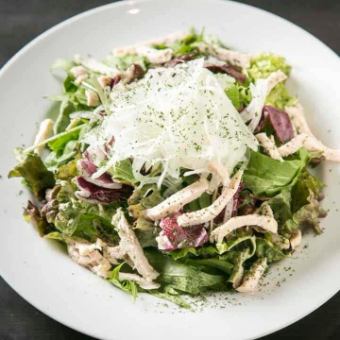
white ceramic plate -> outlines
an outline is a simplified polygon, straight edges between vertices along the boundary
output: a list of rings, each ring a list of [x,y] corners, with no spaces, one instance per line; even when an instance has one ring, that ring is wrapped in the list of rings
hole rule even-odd
[[[272,332],[290,324],[314,310],[337,292],[340,286],[340,230],[338,222],[340,217],[337,207],[340,182],[340,169],[336,166],[326,164],[319,173],[327,184],[325,206],[331,211],[323,223],[327,230],[321,237],[307,237],[308,248],[274,268],[267,279],[268,286],[254,296],[227,294],[210,297],[204,307],[195,312],[181,311],[150,296],[143,296],[133,303],[131,298],[89,272],[73,263],[56,245],[39,238],[33,228],[22,220],[21,211],[28,194],[19,195],[20,181],[6,179],[7,172],[15,163],[13,149],[23,143],[30,144],[38,123],[50,105],[44,96],[59,93],[59,85],[49,73],[49,67],[58,57],[70,57],[77,53],[90,53],[98,57],[103,56],[113,47],[137,42],[194,26],[203,27],[222,38],[229,46],[249,52],[272,51],[286,56],[294,68],[289,87],[300,97],[308,112],[308,118],[316,134],[329,145],[340,147],[340,123],[339,94],[340,64],[337,56],[328,48],[308,33],[286,21],[264,11],[232,2],[200,0],[173,0],[169,1],[148,1],[126,2],[109,5],[92,10],[66,21],[43,34],[25,47],[3,68],[0,78],[1,113],[0,120],[1,132],[0,136],[1,154],[0,171],[1,175],[0,206],[1,227],[0,248],[0,272],[4,279],[22,296],[37,308],[53,318],[75,329],[99,338],[110,339],[184,339],[242,339],[255,338]],[[284,266],[296,269],[292,276],[285,274]]]

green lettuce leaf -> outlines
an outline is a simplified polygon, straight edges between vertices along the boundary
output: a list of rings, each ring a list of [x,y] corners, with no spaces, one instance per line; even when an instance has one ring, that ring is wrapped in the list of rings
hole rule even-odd
[[[136,188],[131,195],[128,200],[129,207],[129,211],[135,218],[142,217],[142,213],[145,209],[150,208],[160,203],[163,199],[157,187],[157,185],[153,184],[147,184],[140,188]]]
[[[247,70],[249,76],[253,81],[262,78],[266,78],[273,72],[280,70],[288,76],[290,73],[291,68],[286,62],[285,58],[280,56],[268,53],[265,53],[252,58],[250,67]]]
[[[235,83],[226,89],[225,92],[235,108],[238,110],[241,110],[249,104],[252,98],[248,87]]]
[[[282,110],[287,106],[291,106],[295,105],[297,101],[296,97],[291,96],[288,91],[284,83],[280,82],[282,83],[277,84],[267,97],[266,100],[266,105],[270,105]]]
[[[196,248],[192,247],[186,247],[184,248],[183,248],[169,252],[168,256],[169,255],[170,256],[176,261],[183,258],[188,257],[191,255],[196,256],[200,255],[199,254]]]
[[[63,242],[65,242],[65,239],[61,233],[57,231],[53,231],[51,232],[50,232],[44,235],[44,238],[47,239],[55,240]]]
[[[46,214],[48,222],[54,224],[55,228],[62,233],[63,236],[68,237],[78,237],[93,242],[99,237],[111,244],[117,242],[118,236],[116,231],[111,223],[112,217],[115,212],[117,207],[113,205],[103,206],[103,208],[99,209],[98,205],[91,204],[80,200],[75,197],[74,193],[76,189],[75,185],[66,181],[60,183],[60,188],[52,202],[47,205],[47,210]]]
[[[306,166],[309,159],[309,155],[307,151],[301,148],[292,158],[283,161],[275,160],[265,155],[258,152],[250,151],[250,159],[247,168],[244,173],[243,179],[246,189],[248,189],[258,196],[273,196],[279,193],[283,190],[291,188],[295,183],[301,172]]]
[[[189,203],[184,207],[184,211],[187,212],[195,211],[208,207],[212,202],[212,196],[206,193],[203,193],[200,197]]]
[[[73,128],[68,131],[66,131],[54,136],[48,143],[48,147],[53,151],[57,153],[58,153],[62,152],[67,144],[71,141],[78,140],[80,132],[82,126],[78,126],[78,127]],[[74,145],[71,146],[74,148]]]
[[[305,205],[310,203],[310,197],[312,196],[317,199],[320,195],[324,185],[318,178],[312,175],[309,171],[306,170],[301,173],[301,175],[298,180],[292,189],[292,211],[295,212]]]
[[[77,176],[78,174],[77,161],[78,160],[74,159],[65,164],[58,164],[58,167],[56,173],[56,178],[60,179],[61,180],[69,180]]]
[[[214,258],[205,258],[193,259],[189,258],[184,261],[183,263],[194,266],[201,269],[206,271],[207,272],[211,272],[211,270],[212,269],[218,270],[218,271],[226,274],[230,274],[235,266],[229,261],[216,257]],[[211,273],[215,273],[215,271],[214,271]]]
[[[284,224],[287,220],[291,218],[292,215],[291,210],[291,191],[287,189],[284,189],[278,194],[267,201],[270,206],[279,225],[284,225]]]
[[[318,201],[311,198],[309,203],[304,206],[297,211],[293,214],[292,218],[287,221],[284,226],[284,231],[287,231],[289,233],[299,228],[305,227],[309,227],[313,228],[316,233],[319,234],[323,231],[320,226],[320,205]]]
[[[228,280],[233,286],[234,287],[238,286],[242,280],[244,273],[244,263],[253,255],[249,253],[249,249],[244,249],[243,251],[237,252],[236,251],[233,263],[233,269],[230,276]]]
[[[172,290],[190,294],[191,295],[196,295],[208,290],[221,290],[226,289],[225,278],[221,275],[215,275],[206,273],[200,270],[195,266],[177,262],[172,259],[168,256],[162,254],[156,251],[148,250],[145,252],[151,264],[160,274],[158,281],[162,284],[163,287],[171,288]]]
[[[257,237],[256,242],[256,256],[259,258],[266,257],[269,263],[282,260],[282,259],[286,257],[286,254],[281,250],[279,246],[278,246],[266,239]]]
[[[64,149],[59,151],[53,151],[48,154],[44,161],[45,164],[50,171],[59,171],[61,166],[67,164],[65,163],[70,163],[78,154],[79,156],[79,145],[78,141],[74,140],[69,140],[65,145]]]
[[[176,294],[172,294],[168,292],[162,292],[154,290],[150,291],[148,291],[148,293],[154,296],[162,299],[167,300],[179,306],[180,307],[188,309],[191,309],[191,305],[185,301],[182,297]]]
[[[198,48],[198,44],[204,40],[204,36],[203,31],[201,33],[197,33],[193,28],[184,38],[180,39],[169,45],[163,44],[154,44],[153,47],[157,49],[161,49],[170,48],[172,49],[175,56],[180,56],[191,53],[198,55],[200,54]]]
[[[137,182],[133,174],[132,165],[130,159],[125,159],[127,160],[120,161],[115,164],[108,172],[112,175],[113,179],[125,184],[134,186]]]
[[[138,217],[134,224],[134,230],[137,237],[140,243],[143,248],[150,247],[157,247],[156,236],[158,235],[158,231],[153,222],[150,221],[143,218],[144,217]]]
[[[119,273],[124,265],[125,265],[125,263],[121,263],[121,264],[116,266],[109,274],[108,281],[123,291],[131,295],[134,299],[137,297],[138,293],[138,289],[137,285],[134,281],[126,280],[120,281],[119,278]]]
[[[251,60],[251,64],[247,71],[249,77],[252,82],[256,81],[257,79],[266,78],[273,72],[280,70],[289,76],[291,68],[286,62],[285,58],[277,55],[265,53],[255,57]],[[266,100],[266,104],[271,105],[279,109],[283,109],[287,106],[294,105],[296,102],[296,98],[290,95],[286,87],[284,82],[280,82],[282,83],[277,84],[267,97]]]
[[[256,247],[255,242],[255,237],[250,234],[246,234],[246,235],[238,237],[235,237],[231,239],[220,244],[217,244],[216,247],[218,251],[219,254],[223,254],[229,251],[235,247],[240,245],[241,243],[245,242],[249,243],[254,252]]]
[[[57,134],[65,131],[66,127],[70,124],[70,114],[77,111],[88,111],[87,100],[85,94],[85,88],[74,83],[74,77],[68,73],[68,75],[65,79],[63,85],[64,91],[63,95],[51,99],[60,103],[58,115],[55,122],[54,128],[54,132]],[[65,71],[69,72],[69,68]]]
[[[197,34],[193,29],[192,32],[184,38],[176,42],[170,46],[173,50],[175,56],[179,56],[194,52],[198,53],[197,44],[203,41],[203,35],[201,34]]]
[[[301,175],[292,190],[292,210],[293,214],[291,219],[287,220],[283,229],[285,232],[290,233],[300,227],[312,227],[317,234],[321,233],[320,222],[320,216],[324,216],[324,210],[321,208],[319,199],[323,186],[322,182],[306,170]]]
[[[55,182],[54,176],[52,172],[48,171],[46,167],[39,156],[35,153],[31,152],[31,153],[26,154],[24,159],[13,169],[9,172],[8,177],[22,177],[29,188],[36,197],[41,198],[43,197],[46,189],[54,186]]]

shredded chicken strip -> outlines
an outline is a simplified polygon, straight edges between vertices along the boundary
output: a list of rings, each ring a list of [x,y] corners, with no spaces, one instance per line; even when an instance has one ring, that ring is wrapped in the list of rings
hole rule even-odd
[[[212,220],[221,213],[230,200],[231,200],[238,189],[242,177],[243,171],[239,170],[234,176],[230,182],[230,185],[224,187],[220,196],[209,206],[200,210],[183,214],[177,217],[177,221],[180,226],[185,227],[201,224],[208,222]]]
[[[283,72],[279,70],[270,74],[267,78],[263,79],[257,79],[255,85],[251,84],[250,88],[252,93],[253,98],[246,108],[240,113],[241,116],[245,123],[246,122],[251,121],[249,125],[248,125],[251,130],[254,131],[258,125],[262,116],[262,112],[265,102],[266,98],[277,84],[287,79],[287,76]]]
[[[228,185],[230,181],[230,177],[228,169],[226,169],[220,162],[212,161],[214,162],[209,162],[208,169],[212,172],[218,175],[221,179],[224,186]]]
[[[70,73],[75,77],[75,81],[73,82],[77,85],[80,85],[86,78],[87,80],[88,74],[86,68],[82,66],[75,66],[70,69]]]
[[[265,258],[261,258],[253,264],[249,271],[245,276],[240,286],[236,288],[237,291],[243,293],[247,293],[254,292],[256,289],[260,280],[268,266],[267,259]]]
[[[161,38],[152,39],[144,42],[128,46],[115,48],[111,51],[114,56],[118,56],[121,57],[130,54],[135,54],[136,52],[136,48],[143,47],[150,47],[153,45],[157,45],[164,44],[169,45],[173,43],[178,40],[180,40],[186,37],[190,33],[186,32],[178,31],[180,32],[175,32],[165,36]]]
[[[97,80],[100,86],[104,89],[112,83],[112,79],[114,79],[110,76],[104,75],[102,75],[98,77]]]
[[[119,275],[119,281],[122,281],[127,280],[136,282],[140,287],[146,290],[149,290],[156,289],[160,287],[160,284],[158,283],[148,281],[144,278],[136,274],[130,273],[126,273],[120,272]]]
[[[118,234],[120,238],[120,244],[119,242],[120,251],[126,253],[129,257],[138,273],[148,281],[150,282],[157,278],[159,274],[157,273],[149,263],[137,238],[131,227],[125,217],[121,209],[118,209],[116,213],[113,218],[112,224],[116,226],[118,230]]]
[[[280,70],[279,70],[270,74],[268,78],[267,77],[268,83],[268,94],[272,91],[275,86],[279,83],[286,80],[287,78],[286,74],[284,73]]]
[[[97,239],[96,243],[90,243],[78,241],[71,240],[67,241],[67,246],[68,252],[70,256],[76,263],[89,269],[96,274],[101,277],[106,278],[111,268],[111,262],[103,256],[100,251],[102,251],[104,244],[100,239]]]
[[[272,158],[276,160],[282,160],[281,154],[276,146],[272,136],[270,138],[264,133],[259,133],[254,137],[256,137],[260,144],[264,149],[267,154]]]
[[[220,47],[216,47],[215,49],[216,57],[221,60],[229,62],[234,65],[238,66],[242,68],[248,68],[250,65],[250,59],[251,59],[250,55],[236,51],[227,49]]]
[[[44,119],[40,124],[39,129],[34,141],[34,146],[36,146],[35,151],[40,156],[46,146],[40,144],[43,142],[51,136],[52,136],[53,132],[53,121],[50,119]]]
[[[173,55],[173,50],[169,48],[158,50],[154,48],[145,46],[141,46],[136,48],[136,54],[139,55],[146,57],[149,61],[150,63],[155,64],[162,64],[167,62],[171,60]]]
[[[247,215],[233,217],[212,231],[211,238],[212,242],[217,241],[218,245],[222,243],[225,236],[226,236],[235,230],[247,226],[254,226],[259,227],[264,230],[274,233],[277,233],[278,227],[277,221],[272,217],[263,215],[255,214],[251,214]]]
[[[169,48],[159,50],[149,46],[143,45],[139,45],[137,46],[133,46],[114,50],[113,53],[116,56],[120,56],[128,54],[138,55],[147,58],[150,63],[155,64],[162,64],[167,62],[171,60],[173,55],[173,50]]]
[[[340,162],[340,149],[333,149],[326,146],[314,136],[309,127],[305,118],[302,106],[298,103],[296,106],[286,107],[285,109],[288,114],[296,132],[299,133],[292,139],[279,147],[276,147],[274,141],[270,140],[264,133],[257,134],[256,137],[267,153],[274,159],[282,160],[282,157],[286,157],[298,151],[302,147],[306,148],[309,151],[321,152],[325,159],[331,161]]]
[[[302,234],[300,229],[296,230],[290,238],[289,240],[291,249],[294,250],[301,244],[302,238]]]
[[[229,63],[233,65],[238,66],[242,68],[248,68],[250,65],[251,56],[249,54],[243,53],[237,51],[231,50],[218,46],[213,46],[209,44],[203,42],[199,44],[198,48],[201,52],[206,53],[212,55],[218,59]]]
[[[87,69],[102,74],[113,77],[121,74],[121,71],[116,68],[108,66],[105,64],[100,62],[93,58],[87,58],[76,55],[74,56],[74,60],[77,64],[78,63]]]
[[[150,46],[155,45],[166,44],[168,45],[173,43],[179,40],[181,40],[188,36],[190,33],[186,31],[177,31],[172,33],[171,33],[164,36],[160,38],[152,39],[145,42],[144,45]]]
[[[313,135],[309,127],[305,117],[304,110],[301,104],[299,103],[298,103],[293,106],[289,106],[285,107],[285,111],[288,115],[295,129],[298,134],[304,133],[308,135]]]
[[[186,204],[187,204],[199,197],[206,191],[208,190],[208,182],[204,177],[199,180],[172,195],[153,208],[148,209],[144,211],[144,216],[149,219],[154,220],[158,220],[162,218],[177,212]]]
[[[224,213],[223,219],[223,223],[227,222],[232,216],[234,203],[232,199],[231,201],[228,202],[225,208]]]
[[[300,147],[304,147],[310,151],[321,151],[326,160],[337,162],[340,162],[340,149],[333,149],[326,146],[314,136],[309,127],[305,117],[304,112],[302,105],[299,103],[294,106],[286,107],[285,109],[298,135],[290,141],[279,148],[280,153],[284,157],[293,153],[297,151]]]
[[[113,264],[118,264],[117,259],[125,259],[125,253],[122,246],[108,247],[107,244],[100,239],[97,239],[95,243],[90,243],[83,241],[77,241],[71,240],[67,241],[68,252],[70,256],[76,263],[89,269],[100,277],[107,278]],[[159,284],[154,282],[148,277],[146,278],[133,273],[125,273],[119,272],[119,279],[121,281],[128,280],[136,282],[140,287],[147,290],[159,288]]]
[[[340,162],[340,149],[332,149],[327,147],[323,145],[323,143],[316,139],[313,135],[308,135],[303,133],[298,135],[291,140],[285,144],[279,147],[278,149],[282,157],[285,157],[294,153],[300,149],[301,147],[305,147],[308,151],[314,151],[321,152],[325,159],[331,161]]]
[[[86,89],[85,91],[85,95],[87,103],[86,102],[87,106],[91,107],[95,107],[95,106],[99,105],[100,101],[98,96],[97,93],[91,90]]]

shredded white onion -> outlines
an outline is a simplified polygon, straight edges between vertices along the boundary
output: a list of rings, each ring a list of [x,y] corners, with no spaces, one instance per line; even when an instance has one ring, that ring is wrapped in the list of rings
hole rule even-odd
[[[161,163],[166,171],[163,175],[178,178],[180,168],[210,172],[208,168],[209,162],[218,162],[231,173],[235,165],[243,159],[247,147],[257,150],[257,142],[226,95],[220,83],[213,73],[204,68],[204,59],[200,59],[169,68],[150,69],[142,80],[116,89],[112,92],[111,114],[104,119],[99,127],[91,131],[84,139],[92,148],[96,145],[102,145],[114,136],[115,142],[111,150],[108,163],[100,169],[98,175],[118,161],[132,157],[134,172],[139,172],[145,163],[150,164]]]

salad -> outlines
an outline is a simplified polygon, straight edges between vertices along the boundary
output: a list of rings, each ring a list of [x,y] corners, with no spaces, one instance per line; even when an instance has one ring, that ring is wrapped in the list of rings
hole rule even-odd
[[[340,151],[328,148],[315,137],[308,126],[302,106],[284,85],[292,69],[283,57],[268,53],[251,55],[230,49],[215,37],[193,31],[176,33],[160,39],[115,49],[102,61],[86,56],[76,56],[71,60],[58,60],[51,69],[56,76],[63,74],[62,94],[50,98],[58,104],[58,116],[42,120],[32,147],[17,150],[18,163],[8,177],[21,177],[33,195],[24,212],[25,218],[33,223],[41,236],[61,242],[72,259],[122,290],[135,296],[140,292],[146,292],[187,307],[186,296],[198,295],[208,291],[236,291],[242,293],[254,292],[271,264],[290,256],[300,245],[303,233],[311,229],[317,234],[321,233],[320,218],[326,215],[320,205],[323,183],[310,170],[323,160],[340,162]]]

